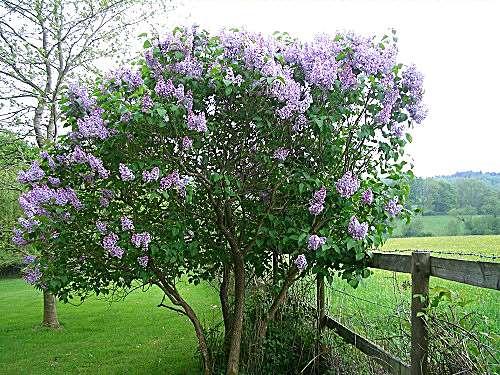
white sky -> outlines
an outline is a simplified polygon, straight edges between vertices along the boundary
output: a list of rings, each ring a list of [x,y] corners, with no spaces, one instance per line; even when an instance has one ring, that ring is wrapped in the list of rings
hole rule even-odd
[[[407,149],[414,160],[416,174],[420,176],[447,174],[465,170],[500,171],[500,116],[495,112],[500,105],[500,77],[498,70],[500,63],[500,0],[438,1],[403,1],[360,0],[342,1],[235,1],[185,0],[166,21],[167,25],[195,23],[208,30],[216,31],[223,27],[245,27],[250,30],[263,32],[286,31],[301,38],[309,38],[314,34],[322,32],[333,33],[338,30],[352,30],[358,33],[383,35],[391,28],[397,29],[399,40],[399,60],[404,63],[415,63],[425,76],[425,100],[430,110],[428,118],[412,132],[414,143]]]

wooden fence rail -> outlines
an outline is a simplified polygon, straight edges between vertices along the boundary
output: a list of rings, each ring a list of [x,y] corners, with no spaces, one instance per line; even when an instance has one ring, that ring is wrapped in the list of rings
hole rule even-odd
[[[500,263],[441,258],[431,256],[430,252],[422,251],[415,251],[410,255],[378,252],[374,252],[369,267],[391,271],[411,274],[412,282],[411,325],[411,347],[410,351],[411,365],[406,364],[367,339],[357,334],[334,319],[325,315],[325,304],[324,281],[323,277],[318,277],[317,286],[318,327],[320,331],[324,328],[332,329],[346,341],[368,355],[378,360],[391,374],[402,375],[428,375],[428,334],[427,327],[422,317],[428,305],[429,297],[429,277],[433,276],[479,287],[500,290]]]

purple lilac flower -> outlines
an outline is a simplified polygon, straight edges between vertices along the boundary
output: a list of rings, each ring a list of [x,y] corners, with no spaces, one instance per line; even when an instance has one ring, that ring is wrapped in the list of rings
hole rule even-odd
[[[405,129],[404,125],[401,123],[392,123],[390,129],[391,134],[395,137],[399,138],[403,137]]]
[[[309,212],[313,215],[317,216],[318,215],[323,211],[326,195],[326,191],[325,187],[323,187],[317,191],[313,194],[313,198],[310,201]]]
[[[101,108],[95,108],[90,114],[83,117],[77,119],[78,132],[78,136],[84,138],[98,138],[103,140],[109,137],[109,130],[107,129],[101,116],[104,110]]]
[[[149,245],[151,241],[151,236],[148,232],[145,232],[141,233],[134,233],[131,238],[131,242],[138,248],[142,248],[146,250],[147,250]]]
[[[32,218],[24,218],[20,217],[18,220],[18,223],[25,229],[27,233],[31,233],[40,225],[40,221],[37,220]]]
[[[348,171],[335,183],[337,192],[344,198],[348,198],[352,196],[360,187],[360,183],[357,177],[350,171]]]
[[[59,178],[51,176],[49,176],[47,180],[48,180],[48,183],[55,187],[59,186],[61,182]]]
[[[151,97],[147,94],[143,96],[141,104],[141,108],[142,112],[147,112],[154,107],[154,103]]]
[[[135,175],[133,173],[125,164],[121,163],[119,165],[119,169],[120,177],[122,181],[131,181],[135,179]]]
[[[131,112],[126,112],[121,115],[120,120],[121,122],[126,123],[130,122],[131,118],[132,120],[132,116]]]
[[[187,136],[186,136],[182,138],[182,147],[184,150],[188,150],[192,148],[193,143],[192,139],[191,139]]]
[[[314,234],[310,236],[308,242],[308,249],[311,250],[316,250],[326,243],[326,238],[324,237],[320,237]]]
[[[224,78],[224,79],[237,86],[240,86],[244,81],[243,77],[239,74],[236,76],[235,76],[232,68],[230,67],[229,66],[226,70],[226,75]]]
[[[127,84],[131,90],[134,90],[143,84],[143,80],[141,76],[140,71],[133,71],[128,67],[122,67],[114,71],[108,72],[108,79],[113,80],[119,85],[123,83]]]
[[[34,285],[40,280],[42,276],[42,273],[37,265],[36,267],[31,267],[26,270],[25,269],[24,276],[23,276],[25,280],[28,284]]]
[[[418,124],[419,124],[426,118],[428,114],[428,110],[426,106],[420,103],[418,104],[411,104],[407,106],[407,108],[410,114],[410,117]]]
[[[297,133],[302,131],[303,129],[307,127],[308,121],[306,116],[302,114],[300,114],[296,119],[292,127],[292,130]]]
[[[284,161],[288,156],[290,152],[290,150],[283,148],[278,148],[274,153],[273,158],[280,161]]]
[[[122,216],[121,219],[121,227],[123,231],[129,231],[134,230],[134,226],[133,221],[129,218],[125,216]]]
[[[341,83],[341,85],[344,90],[352,88],[356,86],[357,82],[357,78],[355,74],[354,74],[350,65],[345,65],[339,73],[338,75]]]
[[[40,156],[42,159],[47,161],[48,165],[51,170],[54,170],[56,166],[56,162],[55,161],[52,157],[47,151],[44,150],[40,152]]]
[[[363,192],[362,197],[362,201],[364,204],[371,205],[373,201],[374,198],[372,190],[369,188]]]
[[[103,189],[102,191],[101,189],[100,205],[103,207],[108,207],[111,199],[112,199],[114,195],[112,191],[108,189]]]
[[[148,264],[149,259],[150,258],[146,255],[137,258],[138,263],[141,267],[146,268]]]
[[[104,166],[102,160],[94,156],[95,155],[88,154],[87,157],[88,162],[92,170],[97,172],[100,178],[105,179],[109,177],[110,173]]]
[[[161,179],[160,184],[161,189],[165,190],[177,185],[180,183],[180,178],[179,174],[177,170],[176,170],[172,172],[172,173]]]
[[[156,181],[159,179],[160,171],[158,167],[155,167],[150,170],[152,171],[146,171],[148,170],[143,171],[142,178],[143,176],[143,181],[147,183],[150,182]]]
[[[108,253],[112,256],[121,259],[125,250],[122,249],[117,245],[118,237],[119,236],[114,233],[110,233],[104,237],[102,241],[102,245],[104,249],[108,251]]]
[[[28,241],[24,238],[23,233],[20,229],[16,228],[14,228],[13,231],[13,235],[11,239],[13,244],[14,243],[17,246],[21,247],[27,245],[28,243]]]
[[[95,98],[90,97],[88,92],[86,88],[82,86],[75,82],[68,85],[68,89],[69,96],[72,101],[77,103],[81,105],[85,110],[89,110],[92,106],[96,104]]]
[[[382,110],[378,113],[377,117],[377,121],[384,124],[388,124],[390,120],[393,107],[396,102],[400,97],[399,91],[395,87],[388,89],[385,93],[384,98],[382,104]]]
[[[368,232],[368,224],[366,223],[359,223],[358,219],[354,216],[352,216],[349,223],[348,228],[348,232],[354,240],[361,240],[366,237],[366,236]]]
[[[107,229],[107,223],[99,220],[97,221],[96,222],[96,227],[98,231],[102,234],[105,234]]]
[[[411,65],[410,67],[403,72],[402,76],[403,80],[402,81],[403,85],[408,88],[408,92],[412,99],[417,102],[421,102],[423,95],[423,80],[424,78],[422,73],[417,70],[415,65]]]
[[[304,254],[299,254],[301,255],[298,255],[294,262],[294,263],[300,272],[304,271],[306,269],[307,265],[307,260]]]
[[[200,132],[205,132],[208,130],[207,125],[206,117],[204,112],[198,113],[200,114],[195,114],[194,112],[190,112],[188,115],[188,120],[187,125],[188,129],[193,130]]]
[[[20,171],[18,175],[18,181],[21,183],[32,183],[36,182],[40,180],[45,176],[45,172],[41,169],[39,162],[35,160],[27,171]]]
[[[86,163],[88,159],[86,154],[80,146],[76,146],[72,152],[69,156],[69,162],[72,163],[81,164]]]
[[[394,217],[398,215],[399,215],[403,208],[402,205],[398,204],[398,197],[393,197],[395,198],[390,199],[385,206],[385,210],[389,216]]]
[[[23,258],[23,263],[26,264],[30,264],[34,262],[36,258],[36,256],[32,255],[25,255]]]
[[[174,94],[175,88],[172,81],[169,79],[166,83],[163,78],[162,76],[157,82],[154,89],[157,95],[164,97],[167,97]]]

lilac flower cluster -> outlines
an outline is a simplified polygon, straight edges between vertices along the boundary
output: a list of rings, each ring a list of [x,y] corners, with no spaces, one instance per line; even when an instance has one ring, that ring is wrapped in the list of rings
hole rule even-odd
[[[24,237],[23,231],[18,228],[14,228],[13,230],[13,234],[11,240],[13,244],[19,247],[25,246],[29,243],[28,242]]]
[[[415,122],[419,124],[426,118],[427,114],[427,109],[422,102],[424,90],[423,89],[423,74],[416,69],[415,65],[411,65],[410,67],[403,72],[403,85],[407,88],[411,101],[407,106],[410,116]]]
[[[369,188],[363,192],[362,195],[362,201],[364,204],[371,205],[373,202],[374,196],[372,190]]]
[[[326,239],[325,237],[321,237],[314,234],[310,236],[308,242],[308,249],[311,250],[316,250],[326,243]]]
[[[381,123],[388,124],[390,120],[392,111],[394,106],[396,102],[400,97],[399,90],[395,87],[389,89],[385,92],[384,97],[382,104],[382,109],[377,116],[377,120]]]
[[[391,135],[398,138],[402,138],[404,134],[405,128],[404,124],[400,123],[392,123],[390,129]]]
[[[40,270],[39,266],[34,266],[36,267],[30,267],[25,270],[23,276],[25,280],[28,284],[33,285],[37,284],[40,280],[42,276],[42,272]]]
[[[144,82],[141,76],[140,71],[133,71],[127,67],[122,67],[118,69],[109,73],[106,78],[111,81],[118,85],[122,85],[123,82],[128,86],[130,90],[134,90],[143,84]]]
[[[156,181],[158,180],[160,175],[160,171],[158,167],[153,167],[150,172],[146,170],[142,172],[143,181],[146,182],[146,183]]]
[[[104,110],[101,108],[95,108],[90,114],[86,115],[82,118],[77,119],[78,132],[74,135],[79,138],[98,138],[103,140],[109,137],[110,133],[106,126],[102,117]]]
[[[41,169],[40,164],[39,162],[35,160],[27,171],[20,171],[18,175],[18,181],[25,184],[38,182],[40,180],[45,176],[45,172]]]
[[[48,165],[51,170],[54,170],[56,166],[56,162],[55,161],[52,157],[47,151],[44,150],[40,152],[40,158],[47,161]]]
[[[368,224],[366,223],[360,223],[356,217],[352,216],[349,223],[348,228],[348,232],[351,237],[356,240],[361,240],[365,238],[368,232]]]
[[[32,255],[28,255],[30,254],[23,256],[23,263],[25,264],[29,264],[33,263],[36,259],[36,256]]]
[[[82,208],[83,206],[77,196],[75,191],[70,187],[53,189],[45,185],[35,186],[30,190],[22,194],[19,199],[19,203],[25,214],[29,219],[36,215],[47,215],[48,211],[44,207],[45,205],[54,203],[59,206],[64,206],[69,204],[78,210]]]
[[[195,114],[194,112],[190,112],[188,115],[187,124],[188,129],[193,130],[199,132],[205,132],[208,130],[206,118],[204,112],[198,113],[200,114]]]
[[[298,255],[294,262],[295,265],[301,273],[302,272],[307,268],[307,260],[304,254],[299,254],[301,255]]]
[[[153,108],[154,104],[154,103],[151,97],[147,94],[142,97],[141,106],[142,113],[143,112],[147,112]]]
[[[131,121],[132,117],[132,113],[130,112],[125,112],[121,115],[120,120],[120,122],[125,123],[127,123]]]
[[[310,200],[309,204],[309,211],[311,214],[316,216],[320,214],[323,210],[326,197],[326,189],[327,188],[323,187],[317,191],[313,194],[313,198]]]
[[[184,197],[186,194],[186,187],[190,181],[189,176],[180,176],[177,170],[176,170],[171,173],[165,177],[160,180],[160,187],[163,191],[171,188],[175,188],[180,195]]]
[[[100,178],[105,179],[109,177],[110,173],[104,166],[102,160],[91,154],[86,153],[80,146],[76,146],[73,150],[65,160],[66,163],[73,164],[82,164],[87,163],[94,173],[96,171]],[[87,182],[92,182],[93,174],[88,176],[89,181]]]
[[[285,161],[288,156],[290,152],[290,150],[283,148],[278,148],[274,153],[273,158],[280,161]]]
[[[111,190],[107,189],[103,189],[102,191],[101,189],[100,205],[103,207],[108,207],[110,202],[114,195],[114,194]]]
[[[243,78],[239,73],[236,77],[234,74],[233,68],[229,67],[227,68],[226,69],[226,74],[224,78],[227,81],[234,85],[239,86],[244,82],[244,79]]]
[[[131,181],[135,179],[135,176],[131,170],[125,164],[121,163],[119,165],[119,169],[120,177],[122,181]]]
[[[58,187],[59,186],[61,182],[59,178],[51,176],[50,175],[47,179],[48,183],[54,187]]]
[[[124,250],[117,245],[118,240],[118,236],[114,233],[110,233],[104,237],[102,241],[102,245],[105,250],[107,250],[110,255],[117,258],[121,259],[124,253]]]
[[[146,255],[142,256],[137,258],[138,263],[141,267],[146,268],[148,264],[149,260],[149,257]]]
[[[121,227],[123,231],[130,231],[134,230],[134,226],[133,221],[129,218],[125,216],[122,216],[120,220],[121,220]]]
[[[102,234],[105,234],[107,229],[107,225],[106,222],[105,222],[98,220],[96,222],[96,227],[98,231]]]
[[[24,230],[28,233],[33,233],[36,228],[40,225],[40,221],[37,220],[32,218],[27,218],[20,217],[18,220],[19,225],[24,228]]]
[[[182,138],[182,147],[184,150],[188,150],[192,148],[193,143],[192,139],[191,139],[187,136],[186,136]]]
[[[394,217],[400,214],[403,208],[403,206],[399,204],[398,203],[398,197],[393,197],[395,198],[390,199],[385,206],[385,210],[389,216]]]
[[[68,85],[68,92],[70,100],[77,103],[82,106],[86,110],[90,110],[90,108],[96,104],[95,98],[90,97],[88,92],[86,88],[82,86],[75,82]]]
[[[360,183],[357,177],[350,171],[348,171],[335,183],[337,192],[344,198],[348,198],[352,196],[360,187]]]
[[[145,250],[147,250],[151,241],[151,236],[148,232],[144,232],[142,233],[134,233],[131,238],[131,242],[138,248],[142,248]]]

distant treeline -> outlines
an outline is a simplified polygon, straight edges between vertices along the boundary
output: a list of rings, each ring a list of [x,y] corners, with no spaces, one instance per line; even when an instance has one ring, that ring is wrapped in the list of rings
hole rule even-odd
[[[500,216],[500,174],[496,173],[466,172],[460,172],[450,176],[441,176],[429,178],[415,178],[411,185],[408,205],[420,207],[424,216],[429,215],[483,215]]]
[[[466,172],[458,172],[450,176],[440,176],[428,178],[417,178],[411,183],[409,199],[406,205],[410,208],[419,208],[423,217],[415,217],[410,225],[401,225],[395,233],[396,236],[412,237],[419,236],[430,236],[439,233],[443,235],[465,235],[488,234],[500,234],[500,173],[486,173],[470,171]],[[425,219],[430,216],[443,216],[439,219]]]

